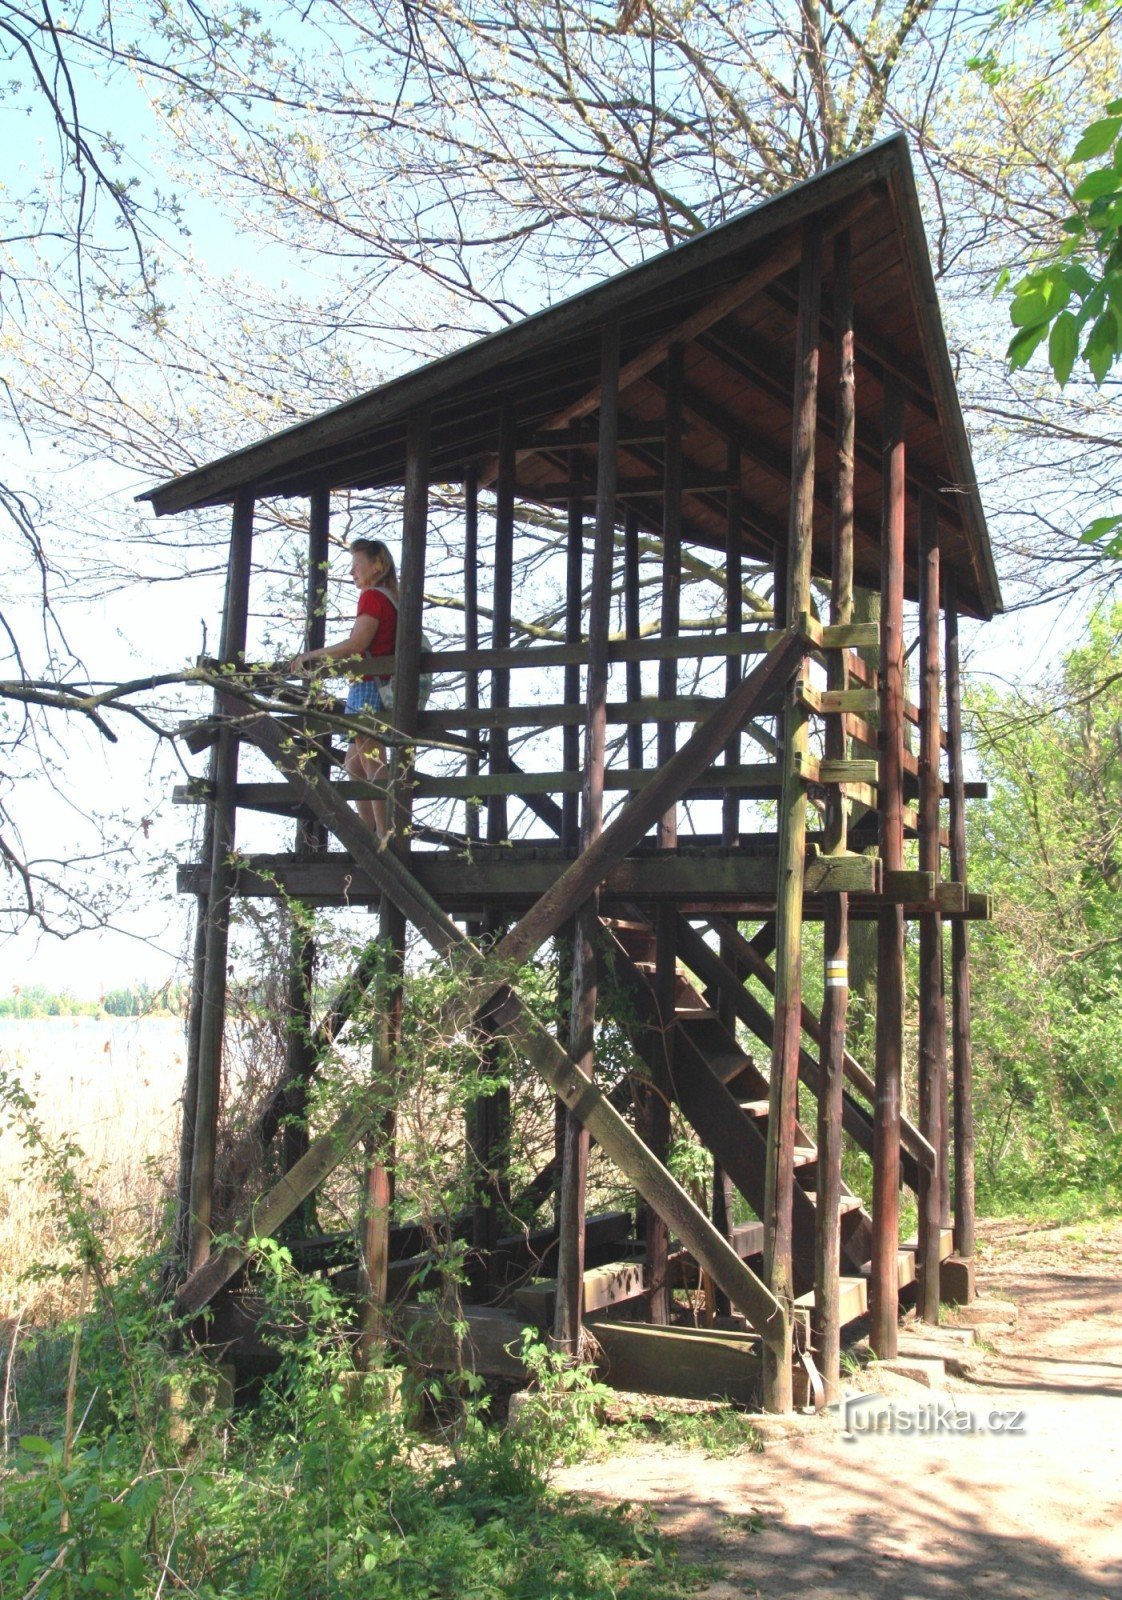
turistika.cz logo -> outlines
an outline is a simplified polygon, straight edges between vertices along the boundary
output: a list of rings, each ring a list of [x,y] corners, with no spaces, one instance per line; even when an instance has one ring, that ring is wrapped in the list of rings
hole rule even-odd
[[[1024,1411],[1020,1408],[970,1408],[944,1397],[921,1403],[898,1404],[879,1394],[872,1393],[845,1397],[838,1408],[844,1439],[851,1442],[863,1436],[877,1435],[908,1436],[1008,1434],[1020,1435],[1025,1432]]]

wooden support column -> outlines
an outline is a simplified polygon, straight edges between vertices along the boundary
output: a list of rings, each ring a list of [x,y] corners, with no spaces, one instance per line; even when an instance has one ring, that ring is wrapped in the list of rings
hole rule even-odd
[[[684,352],[681,344],[673,344],[668,351],[666,365],[664,436],[663,541],[661,632],[664,638],[676,638],[679,634],[681,602],[681,547],[683,470],[682,451],[682,403],[684,380]],[[657,732],[657,766],[662,767],[673,756],[676,746],[676,726],[672,720],[659,721]],[[672,700],[677,694],[677,661],[667,659],[659,662],[658,681],[658,698],[662,701]],[[675,805],[660,821],[656,839],[660,848],[675,848],[677,844],[677,809]]]
[[[205,1262],[210,1250],[216,1144],[221,1088],[229,926],[233,881],[232,852],[235,844],[238,739],[226,726],[219,733],[215,751],[209,895],[206,921],[205,962],[199,1007],[198,1060],[191,1176],[187,1268],[193,1273]],[[254,495],[251,489],[240,489],[234,501],[220,649],[222,663],[243,666],[247,632],[253,527]]]
[[[356,1363],[366,1367],[385,1335],[391,1213],[394,1193],[394,1155],[396,1124],[394,1100],[396,1057],[400,1045],[407,921],[401,909],[384,895],[379,920],[384,965],[376,991],[376,1023],[371,1065],[373,1086],[381,1101],[380,1125],[367,1137],[360,1225],[360,1272],[363,1290]],[[423,411],[407,421],[401,560],[399,568],[398,628],[395,653],[393,722],[397,731],[408,739],[417,729],[428,512],[429,418]],[[401,860],[409,858],[414,750],[407,743],[394,752],[390,851]]]
[[[920,1263],[918,1314],[927,1322],[938,1322],[940,1302],[940,1238],[943,1219],[942,1178],[947,1079],[942,915],[931,913],[921,916],[919,932],[919,1096],[920,1129],[939,1155],[935,1171],[921,1168],[918,1201],[918,1240]],[[919,869],[940,876],[939,826],[942,785],[941,758],[940,631],[940,560],[937,505],[928,491],[919,492],[920,659]]]
[[[658,1160],[665,1166],[669,1152],[670,1122],[671,1053],[676,999],[676,913],[673,907],[663,906],[656,911],[655,969],[655,996],[661,1027],[658,1049],[652,1053],[651,1079],[640,1097],[640,1132],[644,1142]],[[670,1322],[671,1298],[668,1281],[669,1231],[663,1218],[649,1205],[642,1208],[649,1284],[648,1311],[651,1324],[664,1325]]]
[[[491,1256],[500,1236],[509,1190],[505,1175],[505,1153],[509,1136],[510,1090],[503,1088],[479,1097],[473,1104],[471,1144],[479,1170],[479,1199],[473,1209],[472,1241],[490,1277]],[[512,630],[514,516],[516,465],[514,412],[508,404],[499,412],[491,646],[493,650],[509,650]],[[508,798],[503,794],[487,797],[487,843],[502,844],[509,838]],[[504,710],[510,706],[510,670],[498,667],[490,674],[490,702],[493,710]],[[505,729],[493,728],[489,735],[492,773],[506,772],[509,766],[509,734]],[[486,1041],[480,1070],[488,1080],[501,1076],[503,1047],[493,1039]],[[501,916],[491,912],[484,918],[484,933],[490,941],[502,935],[505,924]]]
[[[583,536],[585,509],[583,498],[579,491],[570,496],[568,507],[566,558],[565,642],[572,645],[580,644],[583,636],[584,604],[583,579]],[[568,1113],[559,1097],[555,1102],[555,1161],[557,1178],[554,1201],[555,1221],[560,1225]],[[575,789],[562,797],[561,842],[566,851],[576,852],[580,836],[580,795]],[[573,939],[570,933],[559,945],[558,980],[559,1013],[562,1017],[571,999],[573,980]],[[581,727],[576,721],[565,724],[562,734],[563,768],[566,774],[576,774],[580,769]],[[568,707],[581,703],[581,666],[575,663],[564,666],[563,700]],[[579,454],[574,450],[571,455],[571,477],[579,479]],[[569,1029],[562,1021],[559,1038],[567,1046]]]
[[[625,638],[637,640],[640,636],[640,595],[639,524],[634,510],[627,508],[624,517],[624,608]],[[630,722],[627,728],[628,767],[635,770],[642,769],[644,752],[644,725],[640,722]],[[628,661],[625,668],[627,701],[636,702],[642,700],[642,664],[638,661]]]
[[[901,1090],[903,1051],[904,921],[900,906],[882,907],[877,920],[877,980],[872,1259],[870,1288],[870,1342],[876,1355],[887,1360],[897,1354]],[[884,393],[884,460],[881,571],[880,763],[878,791],[881,857],[886,871],[903,870],[904,653],[903,648],[903,604],[906,494],[902,388],[894,377],[886,375]]]
[[[730,484],[727,496],[725,557],[726,561],[726,633],[740,633],[743,623],[743,573],[741,455],[737,445],[729,441],[727,448],[727,468]],[[733,1223],[734,1185],[718,1163],[713,1161],[713,1224],[729,1239]],[[722,843],[727,846],[736,845],[740,832],[740,798],[737,791],[730,789],[724,793],[722,805]],[[735,1037],[737,1022],[734,996],[723,987],[719,990],[717,1010],[723,1024]],[[740,657],[728,656],[725,668],[725,693],[731,696],[741,679],[742,665]],[[739,730],[725,747],[724,764],[734,768],[740,764],[741,738]],[[715,1310],[718,1315],[727,1315],[730,1309],[726,1296],[719,1289],[715,1291]],[[727,939],[721,938],[721,956],[728,966],[733,965]]]
[[[471,466],[465,479],[464,616],[465,650],[474,653],[479,649],[478,577],[478,497],[479,475],[477,466]],[[474,714],[480,710],[479,668],[469,668],[465,674],[465,708]],[[465,803],[465,833],[468,840],[476,841],[480,838],[479,807],[470,797]],[[477,752],[466,757],[465,767],[468,777],[479,776],[480,760]],[[478,733],[469,736],[469,743],[477,749],[479,741]]]
[[[316,1065],[312,1008],[317,950],[305,917],[297,911],[292,920],[286,990],[286,1079],[289,1086],[283,1140],[283,1169],[288,1172],[306,1152],[309,1144],[306,1114],[308,1084]],[[330,490],[321,486],[310,496],[305,615],[305,651],[323,647],[326,635],[326,606],[330,521]],[[297,822],[294,843],[297,854],[320,854],[326,848],[326,831],[318,820],[302,818]],[[291,1232],[297,1236],[314,1229],[314,1195],[309,1195],[289,1221]],[[321,771],[327,772],[326,759],[316,763]]]
[[[973,1121],[971,1015],[968,926],[963,919],[954,919],[951,926],[954,1147],[954,1242],[957,1255],[968,1259],[974,1255],[975,1233],[974,1125]],[[948,573],[945,579],[945,656],[950,802],[950,863],[952,880],[967,884],[967,870],[961,694],[961,667],[958,609],[953,576]]]
[[[513,569],[514,500],[516,466],[514,417],[510,406],[504,406],[500,415],[496,500],[491,647],[495,651],[509,648],[511,636]],[[507,796],[503,795],[488,796],[487,842],[502,843],[508,836]],[[489,736],[491,755],[490,768],[493,773],[505,773],[509,758],[509,735],[505,729],[494,727]],[[492,668],[490,701],[493,710],[507,709],[510,704],[510,672],[508,668]]]
[[[583,540],[584,502],[579,492],[570,497],[567,510],[565,640],[570,645],[580,644],[583,634]],[[575,791],[562,798],[562,845],[569,850],[575,850],[580,837],[579,795]],[[580,727],[576,722],[566,725],[563,731],[563,768],[566,773],[575,774],[580,770]],[[564,703],[569,706],[579,705],[581,694],[581,669],[579,664],[568,664],[564,670]],[[571,471],[575,479],[578,469],[575,456]]]
[[[587,679],[583,793],[580,843],[583,851],[597,838],[602,830],[608,672],[608,647],[618,470],[618,438],[620,341],[618,323],[604,328],[602,343],[595,537],[589,613],[589,662]],[[583,1294],[585,1197],[589,1136],[581,1120],[570,1111],[566,1118],[559,1230],[556,1307],[553,1339],[558,1348],[575,1359],[580,1353]],[[597,997],[597,963],[598,895],[591,896],[575,916],[570,1054],[580,1073],[591,1080],[594,1067],[594,1032]]]
[[[808,715],[792,682],[785,691],[781,763],[782,787],[779,809],[779,881],[777,886],[775,1028],[771,1070],[764,1209],[765,1278],[773,1294],[784,1305],[793,1302],[792,1217],[802,982],[802,904],[805,863],[806,801],[800,765],[808,750]],[[813,222],[803,228],[794,383],[791,490],[788,535],[788,623],[793,625],[810,610],[811,553],[813,526],[821,283],[821,236]],[[791,1359],[778,1359],[775,1347],[765,1347],[763,1362],[764,1406],[771,1411],[788,1411],[792,1404]]]
[[[727,449],[727,468],[731,486],[727,495],[725,552],[726,562],[726,632],[731,635],[738,634],[743,627],[742,513],[742,495],[740,486],[741,460],[739,448],[730,442]],[[722,810],[722,840],[725,845],[734,845],[738,840],[740,828],[740,798],[734,789],[724,794]],[[726,658],[725,673],[725,692],[730,695],[739,683],[741,675],[741,658],[731,655]],[[738,731],[725,749],[725,765],[736,768],[740,763],[741,739]]]
[[[818,1096],[813,1340],[817,1362],[829,1405],[838,1401],[840,1390],[840,1213],[842,1137],[848,995],[848,895],[841,893],[826,896],[823,933],[824,974],[820,1058],[822,1085]],[[845,230],[835,237],[833,286],[836,371],[834,482],[831,602],[831,623],[847,626],[853,618],[855,372],[850,233]],[[842,784],[827,788],[824,846],[827,854],[844,854],[847,848],[848,804]],[[842,712],[826,718],[825,751],[827,759],[845,760],[847,753],[846,719]],[[828,688],[844,692],[848,688],[847,651],[838,649],[827,656]]]

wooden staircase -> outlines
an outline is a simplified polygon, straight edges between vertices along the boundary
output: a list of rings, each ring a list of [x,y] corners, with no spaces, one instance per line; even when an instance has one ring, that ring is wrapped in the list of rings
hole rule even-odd
[[[616,979],[634,1009],[633,1044],[655,1079],[666,1084],[670,1098],[758,1217],[763,1215],[770,1081],[711,1005],[690,965],[706,966],[696,945],[715,955],[698,932],[681,918],[676,918],[676,959],[673,980],[673,1015],[667,1020],[659,1013],[655,926],[637,913],[630,910],[626,918],[604,918],[603,923]],[[796,1291],[796,1313],[806,1322],[813,1304],[814,1246],[818,1154],[813,1135],[800,1124],[796,1131],[792,1261]],[[858,1197],[843,1184],[839,1207],[843,1272],[840,1283],[842,1322],[854,1321],[866,1312],[872,1220]],[[871,1146],[871,1118],[854,1100],[844,1124],[851,1137]],[[916,1274],[915,1244],[901,1246],[899,1261],[901,1287],[913,1281]],[[809,1072],[800,1072],[801,1080],[817,1088],[817,1063],[808,1056]],[[741,988],[752,1009],[760,1003]],[[944,1241],[945,1253],[950,1254],[949,1235]]]

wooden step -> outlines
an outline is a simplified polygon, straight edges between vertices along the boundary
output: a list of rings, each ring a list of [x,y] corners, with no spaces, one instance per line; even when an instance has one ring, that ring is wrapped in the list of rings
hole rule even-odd
[[[916,1281],[916,1254],[914,1249],[902,1247],[898,1250],[898,1287],[902,1288]],[[871,1277],[872,1262],[865,1262],[859,1270],[865,1282]]]
[[[796,1145],[794,1151],[794,1168],[803,1168],[811,1165],[817,1161],[817,1147],[809,1145]]]
[[[839,1318],[843,1326],[864,1315],[868,1308],[868,1287],[866,1278],[842,1276],[839,1280]],[[797,1314],[801,1312],[806,1318],[814,1310],[814,1294],[812,1290],[797,1297],[794,1303]]]
[[[764,1118],[769,1115],[770,1107],[769,1101],[765,1099],[739,1101],[740,1108],[746,1115],[756,1118]]]
[[[945,1260],[954,1253],[953,1236],[953,1229],[948,1227],[940,1229],[939,1261]],[[913,1236],[902,1243],[901,1250],[910,1251],[918,1258],[919,1254],[918,1240]]]
[[[839,1198],[839,1214],[847,1214],[861,1209],[862,1203],[860,1195],[843,1193]],[[808,1190],[807,1194],[812,1204],[817,1204],[817,1193],[813,1190]]]

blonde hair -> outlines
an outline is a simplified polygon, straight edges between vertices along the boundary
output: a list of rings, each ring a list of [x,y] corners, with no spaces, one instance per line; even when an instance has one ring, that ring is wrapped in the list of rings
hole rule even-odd
[[[349,547],[352,554],[357,553],[370,559],[382,562],[383,570],[379,585],[385,588],[396,598],[398,591],[398,579],[395,561],[390,549],[383,541],[359,537],[352,541]]]

